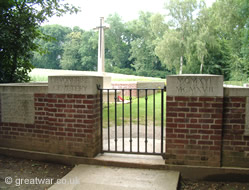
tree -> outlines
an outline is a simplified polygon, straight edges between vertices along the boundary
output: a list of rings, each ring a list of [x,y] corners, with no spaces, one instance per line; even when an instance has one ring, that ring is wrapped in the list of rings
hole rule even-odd
[[[90,71],[97,71],[98,53],[98,36],[96,32],[92,31],[85,31],[82,35],[81,41],[81,45],[79,51],[79,52],[81,56],[81,70]]]
[[[63,46],[63,50],[64,52],[61,60],[60,65],[62,69],[78,70],[91,71],[95,71],[97,70],[97,66],[98,36],[96,32],[92,31],[84,31],[82,30],[78,27],[74,27],[73,32],[67,35],[67,39]]]
[[[154,40],[160,41],[163,37],[164,34],[169,28],[168,24],[165,23],[165,19],[164,16],[158,13],[157,14],[153,14],[150,19],[150,28],[152,33],[151,35]]]
[[[64,52],[61,60],[60,65],[62,69],[79,70],[81,70],[81,55],[79,52],[80,46],[81,48],[81,43],[82,35],[83,31],[77,31],[74,30],[73,32],[67,35],[67,40],[65,44],[64,45]]]
[[[208,69],[205,70],[204,67],[209,67],[209,63],[204,61],[207,56],[208,56],[209,52],[212,52],[214,48],[216,52],[217,51],[219,50],[219,39],[217,39],[216,31],[213,22],[213,20],[209,18],[211,17],[210,12],[208,8],[203,8],[200,11],[197,19],[195,19],[194,26],[192,32],[189,36],[187,40],[185,56],[188,63],[185,68],[186,73],[187,72],[191,71],[194,73],[203,73],[204,69],[206,72]],[[193,70],[193,68],[198,68],[199,66],[199,69]]]
[[[217,0],[213,5],[211,11],[213,16],[212,19],[214,20],[216,19],[217,36],[227,42],[224,42],[228,45],[231,52],[230,60],[231,78],[233,80],[249,80],[249,50],[248,32],[249,34],[249,7],[248,0]]]
[[[113,69],[118,67],[119,68],[123,69],[124,68],[131,68],[131,62],[128,58],[130,57],[131,40],[130,36],[130,32],[127,28],[127,27],[123,22],[120,16],[116,13],[113,15],[109,15],[106,21],[110,26],[110,28],[106,31],[105,36],[106,34],[106,53],[107,67],[107,71],[113,71]]]
[[[72,31],[69,27],[65,27],[60,25],[47,25],[46,26],[42,26],[39,30],[44,34],[48,36],[49,40],[47,39],[37,39],[36,38],[35,43],[39,45],[41,50],[42,50],[42,53],[38,52],[34,52],[34,55],[32,61],[32,65],[39,68],[59,69],[60,68],[60,62],[63,52],[63,44],[65,43],[66,39],[66,35],[72,32]]]
[[[181,37],[182,36],[180,32],[175,30],[168,30],[164,35],[163,39],[159,42],[156,48],[156,54],[160,59],[160,61],[166,65],[170,69],[176,69],[179,73],[179,70],[181,74],[182,68],[182,64],[180,67],[179,61],[182,57],[185,51],[184,46],[180,45],[182,44]]]
[[[167,26],[164,22],[161,15],[157,14],[155,15],[151,13],[147,12],[140,12],[139,19],[133,21],[129,23],[129,30],[131,31],[132,35],[131,49],[130,50],[131,55],[129,59],[133,61],[132,65],[138,74],[139,75],[148,76],[152,76],[156,69],[157,70],[165,71],[165,68],[162,67],[159,59],[155,53],[155,49],[156,45],[163,34]]]
[[[64,4],[60,3],[60,0],[31,0],[27,1],[23,0],[8,0],[4,2],[1,1],[0,14],[0,69],[1,67],[0,76],[0,83],[9,82],[24,82],[29,80],[28,74],[34,66],[31,65],[32,51],[39,51],[38,46],[34,42],[34,40],[43,36],[38,29],[40,24],[50,17],[54,15],[59,16],[67,12],[73,13],[78,11],[78,9],[68,4]]]
[[[226,40],[222,39],[217,39],[217,47],[216,45],[214,49],[213,47],[210,48],[208,44],[207,50],[208,48],[208,53],[206,57],[205,55],[204,63],[205,61],[206,65],[203,69],[204,73],[211,74],[222,75],[224,76],[224,80],[229,80],[231,76],[231,69],[230,64],[232,56],[231,48],[230,47]]]
[[[249,2],[245,0],[241,2],[241,9],[239,11],[239,15],[241,15],[244,20],[244,28],[242,30],[242,48],[241,53],[242,53],[244,57],[246,62],[248,63],[249,61],[249,30]],[[249,73],[248,74],[249,76]]]
[[[171,28],[164,36],[162,41],[157,45],[156,50],[157,54],[163,63],[168,64],[172,67],[173,62],[175,66],[181,75],[183,68],[183,63],[186,58],[184,57],[186,53],[188,40],[190,35],[192,34],[195,20],[195,14],[205,5],[203,1],[198,2],[197,0],[171,0],[164,6],[168,11],[168,18],[170,19],[169,24]],[[167,50],[167,54],[166,52],[164,56],[163,49]],[[175,65],[177,62],[180,63],[179,66]],[[177,51],[173,53],[169,51]]]

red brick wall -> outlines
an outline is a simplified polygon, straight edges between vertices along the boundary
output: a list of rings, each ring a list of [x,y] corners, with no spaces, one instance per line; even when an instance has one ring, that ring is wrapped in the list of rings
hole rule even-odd
[[[100,98],[96,95],[75,95],[53,94],[34,94],[35,118],[35,124],[0,123],[0,146],[47,152],[72,155],[93,157],[100,152],[100,120],[100,108],[99,102]]]
[[[222,165],[225,166],[234,166],[249,167],[249,136],[244,134],[245,130],[246,101],[246,97],[225,97],[224,104],[224,116],[223,135],[222,150],[223,148],[222,157]]]
[[[137,83],[112,83],[112,88],[117,89],[136,89],[137,87]],[[124,90],[124,96],[130,96],[130,91],[128,90]],[[132,90],[132,95],[133,97],[137,97],[137,90]],[[122,96],[122,91],[121,94]]]
[[[223,98],[213,97],[173,97],[167,96],[166,129],[166,163],[171,164],[177,164],[207,166],[220,166],[221,145],[222,131],[222,120],[223,102]]]

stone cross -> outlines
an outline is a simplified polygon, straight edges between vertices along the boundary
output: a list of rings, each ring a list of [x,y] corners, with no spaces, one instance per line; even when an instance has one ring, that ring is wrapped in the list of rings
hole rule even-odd
[[[99,34],[98,49],[98,72],[100,73],[104,73],[105,71],[105,52],[104,35],[104,30],[110,28],[106,26],[104,26],[104,17],[100,17],[100,26],[99,26],[93,29],[97,29],[99,30]]]

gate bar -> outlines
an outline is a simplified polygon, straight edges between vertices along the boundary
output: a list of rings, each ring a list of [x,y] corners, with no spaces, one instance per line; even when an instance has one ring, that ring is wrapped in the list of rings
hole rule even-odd
[[[132,91],[130,88],[130,152],[132,152]]]
[[[115,103],[115,141],[114,139],[115,143],[115,151],[117,151],[117,91],[115,88],[115,97],[114,95]]]
[[[110,117],[109,103],[109,88],[107,91],[107,96],[108,110],[108,149],[110,152],[110,119],[109,115]]]
[[[147,138],[147,111],[148,113],[147,107],[148,99],[147,92],[147,88],[145,91],[145,151],[147,154],[147,141],[148,143]]]
[[[101,153],[105,152],[103,150],[103,90],[100,90],[100,117],[101,131]]]
[[[155,153],[155,88],[153,91],[153,153]]]
[[[161,154],[163,154],[163,137],[164,123],[164,89],[161,89]]]
[[[137,109],[137,128],[138,126],[137,130],[137,134],[138,138],[137,141],[138,149],[137,147],[138,152],[140,152],[139,147],[139,134],[140,130],[139,123],[139,88],[137,91],[137,100],[138,98],[137,102],[138,100]]]
[[[123,153],[125,151],[124,148],[125,143],[124,142],[124,102],[123,100],[122,103],[122,144],[123,148],[122,146]],[[124,89],[122,89],[122,97],[124,101],[124,99]]]

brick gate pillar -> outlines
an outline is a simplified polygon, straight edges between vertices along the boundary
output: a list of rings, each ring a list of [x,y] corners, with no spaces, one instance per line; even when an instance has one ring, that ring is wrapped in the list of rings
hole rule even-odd
[[[167,76],[167,81],[166,124],[166,164],[190,165],[203,166],[220,166],[221,158],[222,123],[223,111],[223,76],[215,75],[174,75],[172,76]]]
[[[35,94],[36,106],[36,111],[43,110],[42,106],[45,106],[46,118],[46,126],[50,136],[49,140],[51,144],[50,148],[56,150],[51,150],[48,152],[53,152],[72,155],[92,157],[99,153],[101,149],[100,124],[100,97],[97,89],[97,85],[103,86],[103,77],[91,76],[49,76],[48,81],[48,93],[43,99],[43,94]],[[41,120],[44,120],[44,117],[40,117]],[[44,105],[42,101],[46,103]]]

